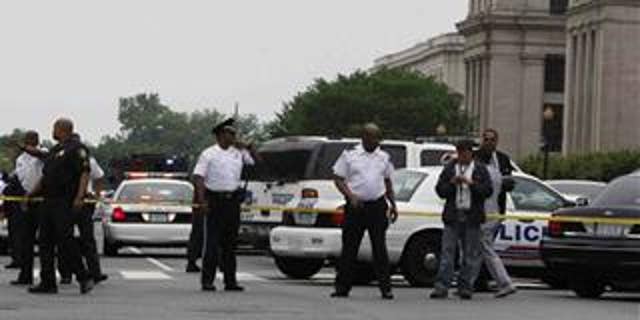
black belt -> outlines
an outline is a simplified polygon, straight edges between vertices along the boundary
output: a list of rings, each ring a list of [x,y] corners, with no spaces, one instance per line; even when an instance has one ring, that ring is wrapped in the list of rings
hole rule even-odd
[[[229,191],[215,191],[207,190],[206,192],[206,196],[211,197],[218,199],[232,199],[238,196],[239,192],[239,190]]]

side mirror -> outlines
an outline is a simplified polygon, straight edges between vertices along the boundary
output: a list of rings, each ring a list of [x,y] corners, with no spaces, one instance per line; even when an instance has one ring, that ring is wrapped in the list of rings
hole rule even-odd
[[[581,207],[588,206],[589,204],[589,199],[584,197],[581,197],[576,199],[576,206]]]

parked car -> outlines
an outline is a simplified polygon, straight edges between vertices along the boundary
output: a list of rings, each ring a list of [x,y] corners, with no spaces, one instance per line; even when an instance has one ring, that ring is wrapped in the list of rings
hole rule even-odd
[[[360,143],[359,139],[336,138],[303,136],[297,136],[271,140],[263,144],[258,150],[264,161],[254,168],[247,168],[249,181],[245,205],[264,206],[294,206],[303,199],[308,198],[334,200],[342,198],[332,181],[332,166],[343,151]],[[391,140],[383,140],[380,147],[390,154],[395,168],[413,168],[441,164],[442,159],[455,150],[454,145],[441,143],[425,143]],[[283,218],[281,211],[263,209],[265,210],[244,210],[241,215],[241,223],[239,241],[261,248],[269,248],[269,231],[274,227],[282,224]]]
[[[620,224],[605,222],[573,222],[549,221],[548,230],[541,244],[542,256],[547,267],[559,277],[567,278],[572,289],[579,297],[596,298],[603,294],[608,286],[614,290],[640,290],[640,224]],[[618,218],[622,220],[629,219],[640,220],[640,172],[614,179],[589,206],[558,210],[553,217],[578,218]]]
[[[545,182],[571,200],[578,202],[582,202],[583,206],[594,200],[606,186],[606,183],[596,181],[584,180],[550,180]]]
[[[400,170],[394,172],[393,179],[399,213],[399,219],[389,227],[387,234],[387,243],[390,260],[396,272],[403,274],[406,280],[413,286],[427,286],[433,283],[439,264],[441,234],[443,227],[440,216],[444,202],[435,194],[435,188],[442,166]],[[322,268],[327,260],[332,261],[339,257],[341,250],[341,226],[344,218],[341,212],[344,200],[338,199],[304,198],[297,204],[301,208],[335,208],[335,214],[321,214],[290,212],[285,214],[284,225],[273,229],[271,233],[271,247],[276,265],[284,274],[294,278],[307,278],[312,276]],[[541,221],[528,220],[507,220],[497,234],[496,248],[506,265],[516,271],[534,272],[543,277],[544,265],[539,254],[539,244],[545,223]],[[508,214],[527,215],[551,214],[557,208],[574,205],[573,203],[535,177],[517,172],[512,176],[517,185],[508,199]],[[358,256],[362,268],[367,269],[372,258],[370,245],[365,236]],[[363,272],[355,273],[361,277],[360,282],[372,280],[373,272]],[[421,216],[413,212],[432,212],[435,216]]]
[[[110,256],[118,255],[118,249],[126,245],[145,246],[186,246],[190,235],[192,216],[192,200],[194,189],[191,183],[173,178],[172,174],[165,174],[165,178],[148,178],[148,174],[141,174],[133,180],[124,180],[115,192],[112,201],[105,207],[102,222],[104,233],[104,254]]]

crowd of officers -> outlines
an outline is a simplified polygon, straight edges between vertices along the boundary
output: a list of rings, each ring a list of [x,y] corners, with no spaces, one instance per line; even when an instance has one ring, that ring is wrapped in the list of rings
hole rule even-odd
[[[33,248],[37,233],[41,267],[40,283],[29,288],[30,293],[57,293],[56,272],[56,259],[63,283],[70,283],[72,273],[76,276],[82,294],[91,291],[96,283],[106,280],[107,276],[101,272],[93,229],[93,205],[86,199],[96,199],[100,194],[103,172],[74,132],[72,120],[60,119],[54,123],[53,138],[59,143],[50,150],[39,149],[38,133],[28,131],[20,147],[23,151],[16,162],[16,170],[10,177],[3,194],[30,197],[43,197],[43,202],[7,202],[6,206],[12,217],[14,244],[14,259],[10,267],[20,267],[20,273],[13,285],[31,285],[33,281]],[[460,261],[457,295],[462,299],[471,299],[475,282],[483,262],[498,285],[497,297],[504,297],[517,292],[492,244],[502,221],[485,219],[487,213],[506,213],[506,193],[513,189],[514,183],[509,177],[514,169],[508,156],[497,150],[498,132],[489,128],[483,132],[481,147],[474,151],[474,143],[466,139],[456,144],[457,156],[446,165],[439,178],[436,188],[437,195],[446,200],[442,216],[444,226],[439,269],[431,299],[447,298],[456,263]],[[193,227],[188,247],[188,272],[201,272],[201,290],[215,291],[214,279],[218,267],[224,273],[224,291],[243,291],[236,278],[237,263],[234,248],[238,234],[241,204],[245,195],[241,177],[243,167],[262,161],[254,147],[237,140],[233,119],[229,119],[213,127],[215,142],[201,153],[193,172],[195,186]],[[330,297],[344,298],[349,296],[354,278],[356,258],[364,234],[367,230],[373,251],[374,267],[383,299],[393,299],[386,239],[387,227],[398,219],[391,176],[394,170],[391,156],[380,148],[381,129],[372,122],[363,126],[361,144],[349,150],[345,150],[333,166],[335,185],[345,198],[345,218],[342,235],[342,252],[338,262],[335,290]],[[202,256],[202,269],[196,265],[196,260]],[[75,225],[81,236],[74,239]]]

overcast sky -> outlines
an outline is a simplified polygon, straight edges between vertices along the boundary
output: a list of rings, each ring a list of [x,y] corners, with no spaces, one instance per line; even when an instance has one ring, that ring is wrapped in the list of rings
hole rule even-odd
[[[270,119],[283,103],[318,77],[328,77],[370,67],[377,57],[406,48],[437,34],[453,31],[455,22],[462,20],[466,14],[466,0],[441,1],[423,0],[378,1],[366,0],[201,0],[55,0],[10,0],[3,1],[0,11],[0,134],[7,134],[14,128],[33,128],[49,137],[51,121],[64,114],[73,118],[80,133],[90,141],[97,142],[100,137],[117,131],[117,98],[144,92],[158,92],[164,102],[180,112],[212,107],[231,114],[235,100],[240,102],[240,112],[257,114],[262,120]]]

